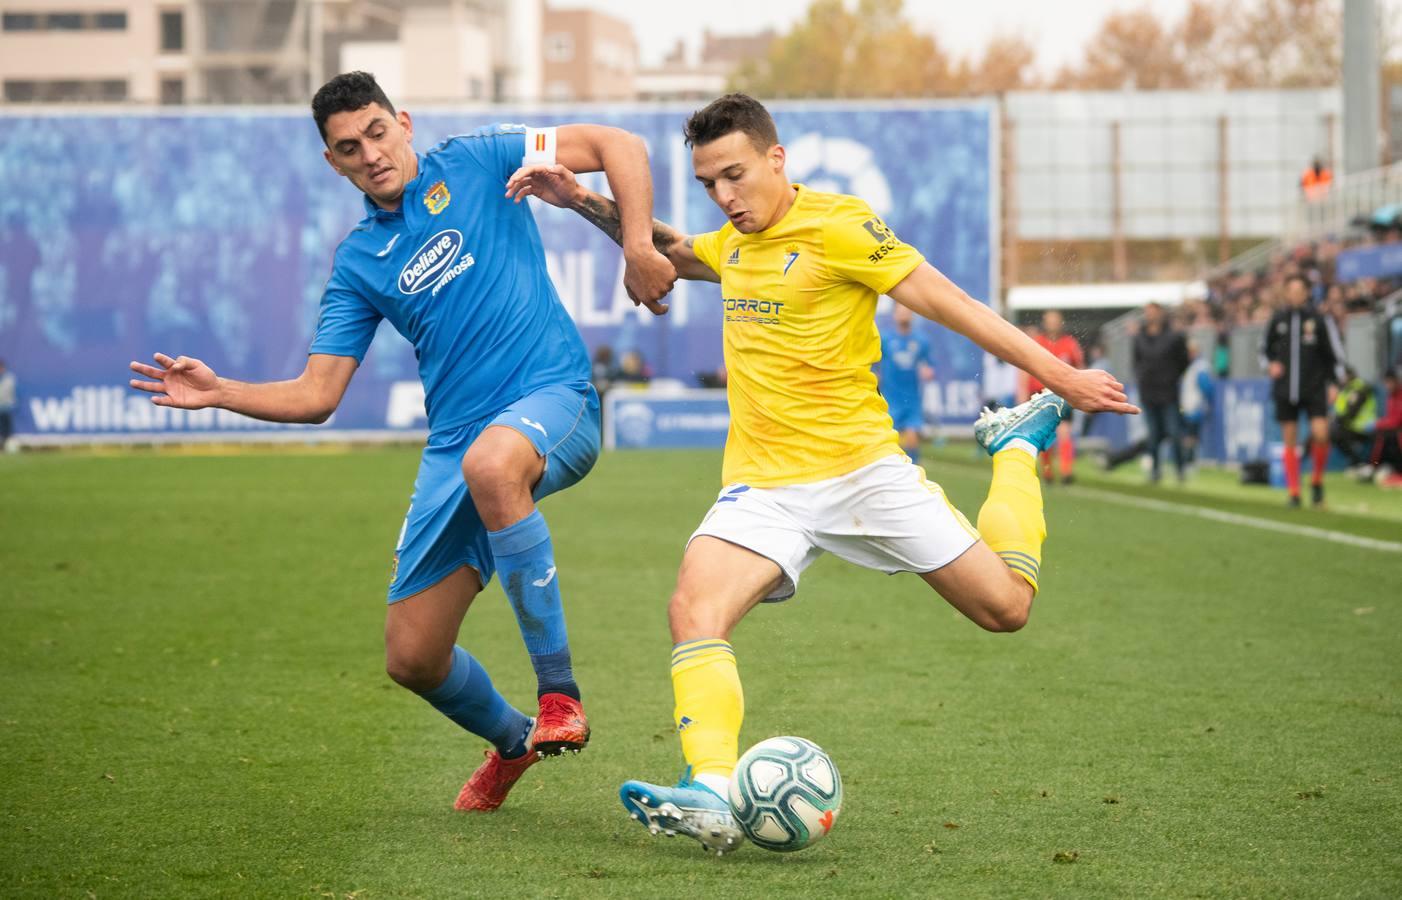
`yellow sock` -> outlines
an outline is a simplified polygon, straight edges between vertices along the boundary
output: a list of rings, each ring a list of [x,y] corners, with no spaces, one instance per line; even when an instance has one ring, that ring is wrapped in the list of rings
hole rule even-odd
[[[727,641],[718,638],[693,640],[680,643],[673,648],[671,670],[676,705],[674,715],[684,756],[692,775],[717,775],[728,779],[734,770],[738,757],[738,739],[743,717],[743,694],[733,649]]]
[[[1018,448],[1007,448],[996,453],[993,458],[993,476],[988,495],[978,517],[978,530],[988,544],[1010,568],[1029,582],[1037,591],[1042,544],[1046,534],[1041,487],[1034,456]]]

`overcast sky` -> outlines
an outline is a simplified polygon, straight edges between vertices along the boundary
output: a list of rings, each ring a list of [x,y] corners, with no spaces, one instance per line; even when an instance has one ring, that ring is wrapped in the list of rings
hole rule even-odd
[[[979,52],[991,36],[1001,31],[1020,32],[1032,40],[1037,48],[1039,69],[1048,74],[1075,56],[1109,11],[1149,6],[1165,18],[1178,19],[1189,0],[1004,0],[905,0],[906,14],[922,28],[936,34],[945,48],[960,56]],[[645,65],[655,64],[678,39],[699,35],[706,27],[717,33],[749,33],[773,26],[782,33],[803,16],[810,0],[703,0],[680,4],[665,0],[549,0],[558,7],[586,7],[609,12],[631,22],[641,46],[641,62]],[[847,0],[848,8],[854,8],[857,0]]]

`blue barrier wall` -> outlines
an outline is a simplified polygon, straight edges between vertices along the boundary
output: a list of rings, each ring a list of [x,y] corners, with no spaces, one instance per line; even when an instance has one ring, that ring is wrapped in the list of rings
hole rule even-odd
[[[1272,445],[1281,441],[1280,426],[1275,420],[1270,380],[1265,378],[1221,379],[1215,382],[1215,396],[1198,432],[1199,440],[1198,456],[1205,460],[1234,464],[1269,459]],[[1091,436],[1103,439],[1112,450],[1119,450],[1144,438],[1145,428],[1140,418],[1102,414],[1095,417],[1090,432]],[[1131,384],[1128,389],[1131,402],[1137,402],[1137,387]],[[1166,443],[1159,452],[1168,454]]]
[[[360,196],[324,164],[319,137],[307,114],[287,113],[195,115],[25,115],[4,117],[5,139],[0,142],[0,353],[20,380],[18,430],[33,435],[112,437],[132,433],[239,432],[277,428],[227,413],[165,411],[126,389],[126,362],[157,351],[201,357],[223,375],[256,381],[289,378],[300,372],[334,247],[362,214]],[[865,197],[899,234],[977,298],[992,293],[995,127],[988,105],[776,107],[792,178],[816,188],[849,192]],[[589,345],[640,350],[656,374],[694,383],[694,374],[721,364],[719,287],[687,283],[676,292],[672,314],[661,320],[634,309],[623,290],[621,256],[614,245],[571,212],[535,206],[558,290]],[[680,131],[684,110],[590,112],[582,116],[494,111],[416,116],[416,145],[423,150],[444,137],[491,121],[526,121],[540,125],[583,119],[624,127],[643,136],[651,146],[657,215],[695,233],[720,227],[724,220],[692,178]],[[415,361],[408,344],[385,325],[329,427],[340,429],[413,429],[424,427]],[[947,420],[967,422],[976,413],[981,351],[930,325]]]

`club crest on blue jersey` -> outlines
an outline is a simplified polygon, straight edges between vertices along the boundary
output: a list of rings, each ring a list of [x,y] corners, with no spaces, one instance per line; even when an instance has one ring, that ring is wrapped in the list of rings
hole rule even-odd
[[[431,215],[437,215],[447,208],[451,200],[451,196],[444,181],[440,180],[432,185],[423,197],[423,203]]]

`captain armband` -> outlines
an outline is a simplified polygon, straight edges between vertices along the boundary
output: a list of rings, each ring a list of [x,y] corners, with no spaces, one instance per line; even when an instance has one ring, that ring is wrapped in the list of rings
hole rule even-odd
[[[539,165],[550,166],[556,163],[557,127],[535,128],[527,126],[525,130],[525,154],[522,160],[522,166]]]

